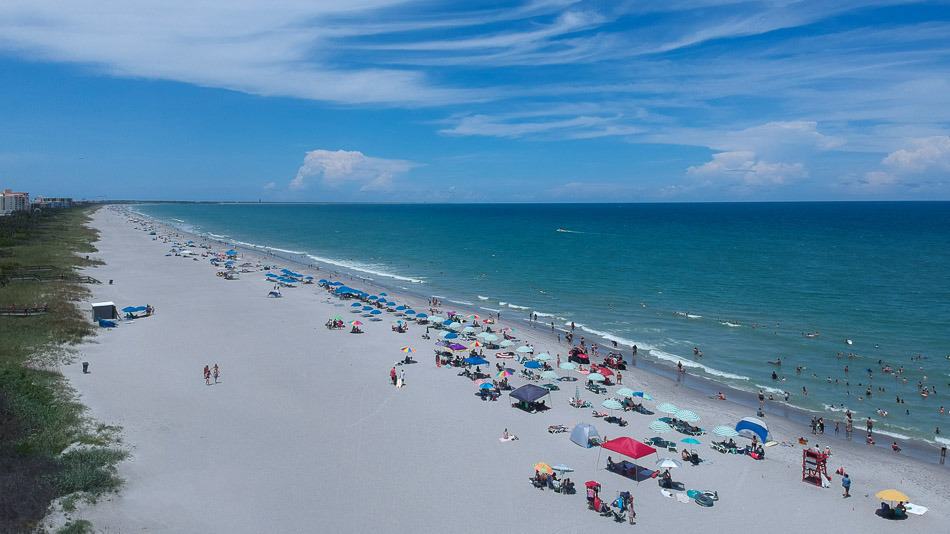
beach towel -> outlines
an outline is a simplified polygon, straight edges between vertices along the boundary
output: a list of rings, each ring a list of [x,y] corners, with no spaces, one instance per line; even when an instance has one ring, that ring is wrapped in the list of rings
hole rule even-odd
[[[517,436],[510,436],[507,438],[503,438],[505,437],[499,438],[500,443],[501,442],[508,442],[513,441],[518,439]]]
[[[676,500],[681,503],[689,503],[693,500],[687,496],[681,493],[676,493],[675,496]]]
[[[660,493],[665,497],[669,498],[673,498],[674,497],[673,493],[668,490],[660,488]]]

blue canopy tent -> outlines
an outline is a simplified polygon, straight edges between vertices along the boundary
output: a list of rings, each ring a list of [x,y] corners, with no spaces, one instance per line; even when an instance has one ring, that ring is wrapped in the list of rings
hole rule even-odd
[[[484,365],[490,362],[482,358],[473,356],[473,357],[464,358],[464,362],[470,365]]]
[[[530,360],[524,364],[524,367],[531,369],[535,369],[543,367],[541,366],[543,365],[539,362],[534,360]]]
[[[548,389],[532,384],[526,384],[509,393],[510,397],[520,401],[520,405],[518,404],[512,405],[532,412],[539,408],[536,406],[532,407],[531,405],[550,393]]]
[[[766,423],[755,417],[747,417],[742,419],[736,424],[735,429],[741,435],[751,439],[753,435],[757,436],[762,443],[765,443],[768,439],[768,428]]]

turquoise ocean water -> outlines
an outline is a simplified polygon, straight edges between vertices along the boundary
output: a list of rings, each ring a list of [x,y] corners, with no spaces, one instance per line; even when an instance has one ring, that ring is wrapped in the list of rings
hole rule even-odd
[[[950,401],[950,203],[745,203],[741,204],[394,205],[324,204],[161,204],[137,206],[140,212],[193,230],[249,246],[268,247],[356,271],[379,282],[518,318],[536,312],[542,322],[576,323],[581,331],[619,342],[624,349],[636,342],[645,357],[671,365],[681,360],[692,372],[746,391],[764,390],[778,397],[788,390],[791,404],[833,416],[843,405],[854,411],[859,422],[869,415],[879,419],[876,428],[901,436],[933,441],[936,426],[950,438],[950,416],[937,411]],[[903,379],[882,372],[879,361],[904,370]],[[783,359],[779,381],[770,377],[774,367],[765,362]],[[918,381],[937,391],[925,399],[918,393]],[[875,415],[878,408],[890,412],[886,418]],[[693,346],[702,350],[703,358],[693,355]]]

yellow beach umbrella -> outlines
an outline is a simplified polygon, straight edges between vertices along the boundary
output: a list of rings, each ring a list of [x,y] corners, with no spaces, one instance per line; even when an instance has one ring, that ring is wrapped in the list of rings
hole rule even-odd
[[[534,470],[543,474],[552,474],[553,470],[550,465],[545,463],[541,462],[534,465]]]
[[[895,489],[886,489],[876,493],[876,497],[882,500],[889,501],[899,502],[901,501],[905,502],[909,502],[909,497],[905,494]]]

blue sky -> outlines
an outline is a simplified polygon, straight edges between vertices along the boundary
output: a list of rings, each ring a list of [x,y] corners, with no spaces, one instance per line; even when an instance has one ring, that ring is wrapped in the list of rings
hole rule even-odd
[[[679,0],[661,2],[549,0],[450,2],[398,0],[292,0],[208,2],[158,0],[6,0],[0,4],[0,185],[42,194],[95,198],[308,201],[648,201],[950,199],[950,3],[848,0],[831,2]]]

